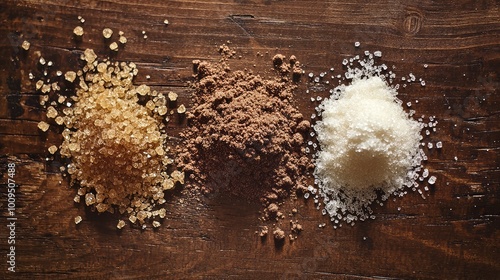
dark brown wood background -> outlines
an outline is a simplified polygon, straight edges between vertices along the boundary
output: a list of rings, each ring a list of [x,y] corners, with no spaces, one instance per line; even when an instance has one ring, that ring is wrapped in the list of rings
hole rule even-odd
[[[499,193],[500,189],[500,97],[499,93],[500,45],[500,6],[498,1],[489,0],[431,1],[359,1],[285,1],[206,0],[176,1],[146,0],[73,1],[1,0],[0,5],[0,168],[2,174],[0,193],[0,278],[107,279],[111,278],[232,279],[363,279],[367,278],[444,279],[500,279]],[[328,220],[315,210],[312,201],[297,200],[294,205],[299,209],[298,218],[305,229],[297,241],[277,248],[269,237],[264,243],[254,233],[258,226],[259,205],[223,196],[205,197],[198,203],[175,194],[169,201],[169,216],[159,230],[140,230],[126,227],[121,231],[115,230],[117,216],[95,214],[72,202],[75,192],[58,171],[61,162],[45,160],[47,147],[61,139],[55,126],[47,134],[37,130],[37,123],[45,117],[32,81],[27,78],[30,71],[40,78],[37,51],[55,64],[51,73],[77,69],[79,53],[86,48],[93,48],[102,58],[110,54],[101,34],[103,27],[124,31],[129,43],[113,59],[136,62],[140,71],[135,83],[146,83],[163,92],[174,90],[181,95],[181,101],[189,105],[187,84],[190,79],[193,59],[218,60],[216,46],[228,42],[243,58],[230,61],[233,69],[248,68],[260,73],[270,73],[270,58],[276,53],[297,56],[307,72],[319,73],[335,66],[335,74],[342,74],[341,60],[367,50],[384,52],[381,62],[396,66],[398,77],[412,73],[426,81],[425,87],[416,84],[401,90],[400,97],[404,102],[411,101],[418,115],[435,115],[439,122],[437,132],[428,138],[433,141],[443,140],[443,149],[430,151],[427,166],[438,179],[424,201],[416,192],[376,208],[376,219],[335,230],[329,224],[322,230],[317,225]],[[17,273],[7,273],[6,167],[8,156],[15,156],[18,189],[16,241]],[[307,115],[313,113],[314,105],[309,98],[325,92],[305,94],[306,78],[296,94],[300,110]],[[73,40],[72,29],[78,25],[78,15],[85,17],[85,34],[80,44]],[[29,52],[23,53],[18,46],[25,39],[32,43]],[[175,137],[185,124],[170,124],[170,133]],[[78,214],[85,220],[76,227],[73,219]],[[354,41],[362,42],[359,49],[354,48]],[[148,40],[142,38],[142,30],[147,32]],[[164,19],[171,21],[169,27],[163,24]]]

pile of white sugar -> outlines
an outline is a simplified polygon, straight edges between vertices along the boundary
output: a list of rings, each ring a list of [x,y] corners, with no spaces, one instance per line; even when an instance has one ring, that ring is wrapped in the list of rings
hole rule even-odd
[[[315,181],[319,188],[319,194],[323,199],[324,208],[323,213],[329,215],[336,225],[342,220],[353,225],[355,221],[374,217],[370,205],[379,199],[385,200],[392,194],[403,196],[405,188],[417,188],[421,162],[425,155],[420,147],[422,123],[415,120],[403,110],[402,103],[397,97],[397,88],[389,86],[384,76],[380,74],[380,69],[372,65],[373,61],[369,61],[362,69],[350,69],[346,75],[353,79],[349,86],[342,85],[336,88],[331,96],[323,101],[317,108],[318,114],[323,118],[314,125],[320,148],[316,154]]]
[[[339,100],[327,99],[320,105],[323,110],[322,115],[322,120],[315,125],[320,145],[322,150],[318,153],[316,174],[331,186],[342,186],[350,190],[361,191],[385,185],[391,187],[403,184],[407,171],[412,165],[412,159],[419,146],[421,124],[408,117],[401,106],[395,102],[395,92],[380,77],[376,76],[365,79],[358,79],[344,89]]]

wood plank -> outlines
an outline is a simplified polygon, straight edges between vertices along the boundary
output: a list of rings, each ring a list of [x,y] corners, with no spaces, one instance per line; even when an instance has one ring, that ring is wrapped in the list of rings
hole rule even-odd
[[[373,277],[415,279],[497,279],[500,272],[500,209],[499,205],[500,181],[500,78],[500,4],[494,0],[468,1],[362,1],[273,1],[267,0],[243,1],[171,1],[151,0],[135,1],[5,0],[0,3],[0,181],[0,249],[4,257],[0,273],[1,279],[106,279],[113,278],[234,279],[360,279]],[[376,219],[335,230],[329,225],[322,230],[318,223],[328,222],[310,201],[301,199],[290,203],[299,209],[298,217],[305,230],[295,242],[276,248],[270,237],[263,242],[254,232],[257,228],[260,206],[223,195],[189,199],[176,192],[168,199],[169,213],[164,226],[156,230],[141,230],[127,227],[116,231],[116,216],[95,214],[72,200],[76,192],[59,172],[62,162],[47,160],[47,147],[61,139],[58,128],[52,127],[46,134],[37,130],[37,122],[45,118],[32,82],[27,77],[30,72],[39,78],[43,71],[37,66],[38,52],[62,71],[77,69],[80,64],[78,57],[85,48],[93,48],[100,57],[112,55],[101,35],[103,27],[124,31],[129,42],[112,59],[135,62],[139,69],[136,84],[146,83],[161,91],[175,90],[183,103],[190,105],[188,82],[192,80],[192,59],[219,60],[215,47],[228,41],[241,57],[230,60],[232,69],[248,69],[267,75],[271,73],[271,57],[277,53],[297,56],[307,72],[319,73],[335,67],[334,75],[342,73],[342,59],[369,51],[382,50],[382,62],[394,67],[399,77],[412,73],[426,81],[426,86],[413,85],[400,90],[400,97],[405,103],[411,101],[418,115],[435,115],[439,122],[438,131],[427,139],[443,142],[443,149],[430,151],[427,166],[439,179],[424,201],[416,192],[375,207]],[[16,274],[8,273],[6,264],[7,240],[7,162],[16,162],[16,181],[19,185],[16,213]],[[305,115],[313,114],[315,103],[310,102],[310,96],[327,96],[327,88],[305,93],[308,83],[305,77],[296,92],[297,107]],[[83,40],[77,43],[71,35],[80,15],[85,18]],[[168,131],[175,138],[186,125],[172,121]],[[22,52],[19,47],[24,38],[32,43],[29,53]],[[84,216],[84,221],[75,227],[73,217]],[[149,35],[146,40],[141,37],[143,29]],[[354,41],[362,42],[360,48],[354,48]],[[164,18],[170,21],[169,27],[163,24]]]

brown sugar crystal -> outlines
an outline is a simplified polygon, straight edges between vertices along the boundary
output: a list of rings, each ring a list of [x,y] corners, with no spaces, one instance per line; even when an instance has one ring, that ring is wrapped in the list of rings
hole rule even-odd
[[[109,46],[110,49],[114,51],[118,51],[118,44],[116,42],[112,42]]]
[[[75,35],[81,37],[79,36],[83,36],[84,32],[83,28],[80,26],[78,26],[74,28],[73,32]]]
[[[25,40],[21,45],[22,48],[27,51],[29,50],[31,44],[29,44],[31,43]]]
[[[110,28],[104,28],[102,32],[103,33],[103,37],[107,39],[108,39],[112,36],[113,32]]]
[[[65,73],[65,79],[70,82],[73,82],[75,79],[77,75],[74,71],[69,71]]]
[[[42,121],[38,123],[38,128],[44,132],[45,132],[49,129],[50,125],[47,123],[43,121]]]
[[[175,92],[170,91],[168,94],[168,97],[171,102],[175,102],[177,100],[178,96]]]

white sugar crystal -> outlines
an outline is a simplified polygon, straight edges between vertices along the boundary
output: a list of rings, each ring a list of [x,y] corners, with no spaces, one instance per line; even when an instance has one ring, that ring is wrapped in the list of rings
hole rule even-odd
[[[422,172],[422,177],[425,178],[427,178],[429,174],[429,173],[428,169],[424,169],[423,174]]]
[[[430,178],[429,176],[428,183],[432,185],[435,184],[437,178],[435,176],[431,176]]]

